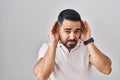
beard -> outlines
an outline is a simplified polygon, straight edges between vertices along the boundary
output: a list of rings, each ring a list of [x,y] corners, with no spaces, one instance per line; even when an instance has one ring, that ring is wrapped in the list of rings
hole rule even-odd
[[[62,42],[64,46],[68,49],[73,49],[76,45],[78,41],[74,39],[73,40],[71,39],[69,40],[68,40],[64,42]]]

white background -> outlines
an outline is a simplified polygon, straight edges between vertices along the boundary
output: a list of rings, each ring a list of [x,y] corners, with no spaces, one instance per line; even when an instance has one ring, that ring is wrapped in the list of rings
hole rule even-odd
[[[95,43],[99,49],[100,49],[107,55],[111,58],[112,62],[112,67],[113,69],[111,74],[107,76],[104,75],[100,73],[94,68],[93,70],[95,74],[95,79],[93,80],[119,80],[120,62],[119,60],[120,56],[120,47],[119,49],[120,41],[120,30],[119,32],[120,26],[120,1],[118,0],[0,0],[0,80],[36,80],[36,79],[33,73],[33,68],[36,62],[39,49],[44,42],[48,42],[49,40],[48,35],[48,31],[50,27],[54,22],[57,18],[58,15],[60,11],[64,9],[71,8],[77,10],[80,14],[83,20],[89,21],[88,22],[91,27],[92,31],[92,35],[95,39]]]

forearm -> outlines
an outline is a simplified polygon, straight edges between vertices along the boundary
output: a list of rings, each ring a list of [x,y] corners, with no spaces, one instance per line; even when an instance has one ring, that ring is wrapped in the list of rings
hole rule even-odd
[[[49,45],[48,49],[45,55],[38,63],[35,68],[36,72],[36,77],[37,75],[38,80],[46,80],[48,78],[52,71],[54,67],[55,58],[56,50],[56,45],[51,45],[53,44]]]
[[[111,60],[108,58],[110,57],[108,57],[104,54],[97,48],[93,42],[89,44],[85,47],[87,47],[89,51],[91,56],[90,57],[90,62],[101,72],[106,73],[104,74],[109,74],[111,71]]]

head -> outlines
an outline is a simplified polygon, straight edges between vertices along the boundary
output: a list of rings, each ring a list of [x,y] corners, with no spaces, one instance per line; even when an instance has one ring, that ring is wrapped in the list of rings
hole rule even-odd
[[[75,47],[77,43],[80,38],[82,28],[83,24],[80,16],[79,13],[74,10],[70,9],[65,9],[67,10],[63,10],[59,15],[58,18],[59,32],[60,41],[66,48],[70,50]]]

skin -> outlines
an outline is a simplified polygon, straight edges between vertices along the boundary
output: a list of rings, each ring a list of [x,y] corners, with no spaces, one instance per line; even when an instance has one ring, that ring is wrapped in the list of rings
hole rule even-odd
[[[69,51],[73,48],[69,47],[72,45],[76,45],[77,42],[80,38],[83,41],[85,41],[91,38],[91,31],[89,26],[87,22],[85,21],[83,21],[84,27],[85,27],[83,31],[80,31],[83,29],[81,29],[82,27],[80,22],[79,21],[75,21],[67,20],[65,19],[60,27],[58,27],[58,22],[56,21],[51,27],[49,31],[49,33],[50,43],[47,51],[44,57],[38,61],[34,68],[34,72],[38,80],[46,80],[48,78],[52,71],[54,67],[56,51],[56,49],[58,42],[60,42],[64,44]],[[89,58],[90,64],[93,64],[97,69],[99,71],[105,74],[109,74],[111,71],[112,70],[111,65],[111,61],[109,57],[108,57],[102,52],[97,48],[93,42],[92,42],[87,45],[86,46],[90,53],[90,57]],[[69,40],[74,40],[72,41]]]
[[[69,51],[73,48],[74,48],[78,41],[79,40],[81,31],[80,32],[81,28],[81,25],[79,21],[76,21],[64,20],[62,24],[59,28],[59,32],[60,42],[64,44]],[[71,48],[70,45],[71,45],[75,46]]]

